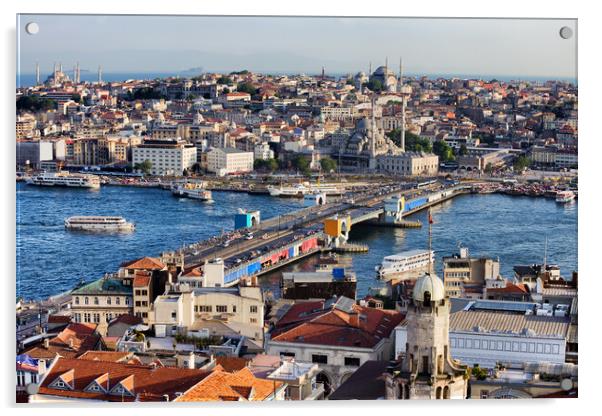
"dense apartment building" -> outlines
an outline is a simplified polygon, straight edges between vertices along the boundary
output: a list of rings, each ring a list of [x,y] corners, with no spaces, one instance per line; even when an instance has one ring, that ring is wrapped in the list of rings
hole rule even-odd
[[[500,264],[498,260],[487,258],[474,258],[469,256],[468,248],[462,247],[459,253],[452,256],[443,257],[443,280],[445,288],[445,293],[447,297],[462,297],[467,296],[469,292],[476,291],[478,297],[481,294],[486,280],[492,280],[498,278],[500,271]]]
[[[170,336],[179,333],[196,333],[203,334],[208,322],[219,322],[243,336],[261,342],[263,341],[264,311],[264,300],[262,290],[258,287],[251,287],[243,286],[230,288],[216,287],[190,288],[187,284],[175,288],[178,292],[173,291],[167,294],[159,296],[155,299],[153,307],[154,318],[152,322],[157,336]]]
[[[160,176],[169,175],[181,176],[185,170],[190,170],[197,161],[197,149],[194,144],[191,144],[179,139],[167,139],[163,140],[147,139],[142,144],[137,146],[132,149],[132,161],[133,165],[141,164],[147,160],[151,162],[151,174]]]

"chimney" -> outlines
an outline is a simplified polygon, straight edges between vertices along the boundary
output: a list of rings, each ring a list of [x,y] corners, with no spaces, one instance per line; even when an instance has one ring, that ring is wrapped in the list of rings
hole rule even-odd
[[[49,338],[44,338],[43,344],[45,349],[49,349]]]

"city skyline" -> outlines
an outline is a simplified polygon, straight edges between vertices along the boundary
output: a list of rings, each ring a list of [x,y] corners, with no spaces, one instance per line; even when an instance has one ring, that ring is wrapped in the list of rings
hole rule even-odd
[[[166,16],[20,15],[19,24],[19,62],[21,74],[32,74],[38,61],[43,74],[47,73],[55,62],[61,61],[67,70],[79,62],[83,71],[95,72],[101,64],[105,73],[157,73],[180,74],[197,67],[209,72],[226,72],[244,69],[258,72],[318,74],[323,66],[329,74],[368,72],[370,62],[373,70],[388,60],[390,68],[397,69],[399,57],[403,57],[405,75],[451,75],[513,77],[528,79],[576,79],[576,35],[566,41],[557,34],[561,27],[568,26],[576,33],[575,20],[501,19],[356,18],[234,17]],[[40,32],[33,36],[25,34],[24,26],[32,20],[40,25]],[[222,33],[225,19],[230,31]],[[79,36],[68,36],[74,30]],[[398,44],[391,39],[402,39]],[[286,36],[273,36],[280,32]]]

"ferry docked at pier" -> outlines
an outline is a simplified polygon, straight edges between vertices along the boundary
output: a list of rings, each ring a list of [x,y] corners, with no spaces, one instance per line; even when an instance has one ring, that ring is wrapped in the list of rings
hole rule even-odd
[[[46,186],[75,187],[96,189],[100,188],[100,180],[96,175],[82,174],[72,174],[67,171],[61,171],[57,172],[44,172],[30,177],[27,181],[27,185]]]
[[[344,194],[344,189],[332,184],[314,184],[305,183],[301,184],[297,184],[292,186],[268,186],[267,189],[271,196],[282,197],[303,198],[306,194],[323,193],[328,196],[338,196]]]
[[[65,222],[65,228],[69,230],[79,231],[108,232],[129,232],[134,231],[135,227],[133,223],[126,221],[123,217],[115,216],[74,216],[66,219]]]
[[[171,189],[172,194],[177,197],[184,197],[208,202],[212,201],[212,194],[210,190],[206,189],[203,183],[197,183],[187,182],[189,183],[178,184],[174,184]]]
[[[429,250],[422,250],[418,249],[397,253],[397,254],[384,257],[381,265],[374,267],[380,279],[389,280],[393,278],[410,278],[415,277],[427,271],[430,263],[434,263],[434,251],[431,250],[429,256]]]
[[[575,198],[575,193],[572,191],[568,190],[564,190],[562,191],[558,191],[555,198],[556,202],[561,203],[567,203],[573,201]]]

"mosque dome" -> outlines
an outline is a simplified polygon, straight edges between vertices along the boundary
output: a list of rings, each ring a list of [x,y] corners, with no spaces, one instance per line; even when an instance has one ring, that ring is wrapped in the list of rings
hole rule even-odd
[[[394,73],[385,66],[380,66],[374,71],[373,75],[378,76],[385,76],[394,75]]]
[[[436,275],[428,273],[417,279],[413,291],[413,298],[415,301],[422,302],[425,300],[425,294],[428,292],[430,295],[430,301],[439,301],[445,299],[445,291],[443,283]]]

